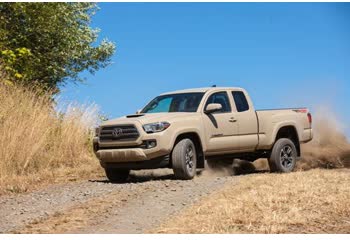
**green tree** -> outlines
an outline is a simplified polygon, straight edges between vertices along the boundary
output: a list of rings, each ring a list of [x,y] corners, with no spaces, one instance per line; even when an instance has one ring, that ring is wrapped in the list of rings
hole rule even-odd
[[[92,17],[98,9],[97,5],[93,3],[88,3],[76,2],[74,3],[0,3],[0,61],[8,74],[14,81],[18,81],[25,84],[37,84],[46,88],[58,91],[58,87],[63,85],[69,81],[78,82],[83,80],[79,75],[80,72],[86,70],[93,74],[97,70],[110,64],[110,59],[115,50],[115,45],[111,42],[107,40],[103,40],[99,43],[96,42],[98,37],[99,30],[90,26]]]

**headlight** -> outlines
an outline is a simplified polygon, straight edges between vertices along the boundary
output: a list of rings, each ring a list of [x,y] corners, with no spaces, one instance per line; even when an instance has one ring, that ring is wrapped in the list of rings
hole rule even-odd
[[[95,136],[95,137],[99,136],[100,130],[100,128],[98,127],[95,128],[95,134],[94,132]]]
[[[143,125],[143,130],[144,128],[145,132],[150,133],[160,132],[165,130],[166,129],[170,126],[170,123],[166,122],[155,122],[157,123],[152,123]]]

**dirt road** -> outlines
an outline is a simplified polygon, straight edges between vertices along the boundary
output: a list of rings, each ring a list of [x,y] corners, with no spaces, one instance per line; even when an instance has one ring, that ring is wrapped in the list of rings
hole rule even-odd
[[[235,183],[239,177],[222,177],[201,175],[190,181],[184,181],[174,180],[171,170],[158,170],[153,172],[149,171],[137,172],[132,173],[131,180],[124,184],[113,184],[103,179],[93,179],[88,181],[51,186],[42,190],[26,194],[0,197],[0,233],[130,233],[141,233],[158,226],[162,221],[171,217],[186,207],[191,205],[202,197],[219,189],[229,182]]]

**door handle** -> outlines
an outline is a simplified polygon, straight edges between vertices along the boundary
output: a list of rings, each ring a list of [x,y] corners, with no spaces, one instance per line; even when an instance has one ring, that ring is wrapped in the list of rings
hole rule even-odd
[[[229,122],[236,122],[238,120],[236,119],[233,117],[232,116],[229,120]]]

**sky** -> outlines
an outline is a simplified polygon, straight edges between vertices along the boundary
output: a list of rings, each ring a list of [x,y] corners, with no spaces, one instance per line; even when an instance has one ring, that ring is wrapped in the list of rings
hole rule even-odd
[[[350,3],[98,3],[100,9],[93,18],[92,26],[101,29],[99,41],[106,38],[116,43],[117,49],[110,66],[100,70],[94,75],[82,73],[86,80],[84,84],[69,84],[62,88],[59,98],[60,103],[75,101],[82,103],[95,103],[100,106],[101,111],[111,119],[135,112],[160,93],[182,89],[200,87],[208,87],[214,84],[221,87],[228,86],[236,86],[244,88],[248,91],[257,109],[264,109],[288,107],[307,107],[314,111],[321,107],[328,107],[343,123],[348,136],[350,136],[349,124],[350,120],[350,27]]]

